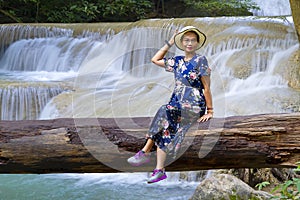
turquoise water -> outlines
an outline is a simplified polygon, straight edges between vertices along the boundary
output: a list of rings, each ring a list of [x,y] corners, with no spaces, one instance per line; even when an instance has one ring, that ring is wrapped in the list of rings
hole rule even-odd
[[[194,192],[199,182],[188,181],[179,181],[176,172],[175,174],[167,173],[169,180],[165,180],[159,183],[148,185],[146,181],[148,175],[145,173],[118,173],[116,174],[58,174],[36,175],[31,174],[27,175],[8,175],[10,174],[0,175],[0,199],[3,200],[83,200],[121,200],[125,199],[136,200],[150,200],[154,199],[175,200],[185,200],[190,198]]]

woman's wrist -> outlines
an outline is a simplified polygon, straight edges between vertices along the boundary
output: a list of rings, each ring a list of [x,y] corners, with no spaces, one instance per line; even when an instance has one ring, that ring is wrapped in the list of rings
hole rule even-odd
[[[165,41],[166,45],[170,48],[171,48],[173,44],[166,40]]]
[[[213,115],[214,112],[212,107],[208,107],[206,108],[207,114],[209,114]]]
[[[160,50],[164,52],[166,52],[172,47],[174,43],[173,43],[169,41],[165,40],[165,44]]]

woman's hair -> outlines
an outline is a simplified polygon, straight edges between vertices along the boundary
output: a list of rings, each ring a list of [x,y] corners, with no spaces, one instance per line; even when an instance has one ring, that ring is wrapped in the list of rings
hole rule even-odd
[[[180,40],[182,41],[183,38],[185,34],[191,32],[195,34],[196,36],[196,37],[198,44],[200,39],[199,36],[195,31],[191,30],[192,31],[187,31],[187,32],[183,34]]]

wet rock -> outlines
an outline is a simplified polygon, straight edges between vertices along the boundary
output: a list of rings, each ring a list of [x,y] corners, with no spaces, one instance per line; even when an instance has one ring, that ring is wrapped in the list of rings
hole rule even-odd
[[[232,175],[226,174],[215,174],[201,182],[197,188],[194,194],[189,200],[219,200],[224,199],[222,200],[239,199],[250,199],[265,200],[269,199],[273,196],[267,192],[261,191],[257,191],[252,188],[242,181],[236,177]]]

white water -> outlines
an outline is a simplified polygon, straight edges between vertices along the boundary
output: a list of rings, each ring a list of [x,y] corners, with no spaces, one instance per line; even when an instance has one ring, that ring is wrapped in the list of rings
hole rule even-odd
[[[150,61],[151,57],[164,42],[164,38],[168,38],[176,28],[182,27],[171,22],[161,20],[165,27],[161,28],[157,27],[133,28],[114,35],[98,37],[90,36],[73,38],[69,36],[70,31],[56,31],[66,35],[29,39],[20,39],[7,47],[0,61],[3,80],[10,76],[13,80],[32,81],[56,81],[67,82],[69,88],[76,87],[73,93],[63,93],[51,101],[42,114],[41,118],[66,117],[84,117],[141,116],[153,116],[159,106],[167,101],[172,90],[172,76],[155,66]],[[208,57],[212,69],[213,79],[212,89],[216,108],[216,116],[221,116],[275,112],[286,112],[297,111],[297,95],[287,86],[291,80],[288,70],[283,70],[281,66],[288,61],[298,47],[294,29],[291,21],[284,18],[277,19],[265,18],[246,17],[244,18],[206,18],[190,20],[190,22],[206,30],[209,37],[206,45],[200,52]],[[262,93],[268,101],[262,100],[259,104],[249,105],[247,110],[239,110],[233,107],[244,107],[243,100],[246,96],[249,102],[255,101],[255,94]],[[183,53],[173,48],[169,55]],[[290,106],[286,106],[288,96],[296,96],[289,102]],[[8,116],[21,115],[14,113],[7,113]],[[35,32],[32,28],[24,27],[31,32]],[[20,27],[12,30],[21,31]],[[212,28],[210,24],[219,25]],[[102,38],[109,38],[105,42]],[[19,102],[15,98],[13,102]]]
[[[82,61],[88,53],[97,43],[97,42],[88,38],[80,38],[61,37],[59,38],[47,38],[23,39],[15,42],[8,47],[3,56],[0,63],[1,69],[9,71],[46,71],[51,72],[55,71],[60,72],[73,71],[77,71],[80,66]]]
[[[254,2],[261,8],[261,10],[255,11],[255,15],[262,16],[276,16],[287,15],[291,15],[291,10],[289,0],[251,0]]]
[[[50,99],[59,94],[64,90],[61,86],[57,85],[57,86],[50,85],[40,86],[42,85],[37,86],[31,85],[26,86],[12,83],[5,87],[0,89],[0,93],[1,103],[0,108],[1,114],[0,119],[11,120],[38,119],[41,112]]]
[[[75,77],[82,62],[93,47],[101,44],[101,37],[95,38],[95,34],[91,34],[87,37],[69,37],[73,34],[71,30],[53,28],[49,29],[41,27],[36,28],[27,26],[22,27],[18,26],[7,27],[1,25],[0,34],[8,40],[3,40],[1,44],[2,48],[3,54],[0,60],[0,79],[3,85],[0,91],[1,114],[0,119],[7,120],[38,119],[42,111],[46,104],[55,96],[61,93],[72,90],[72,83],[68,83],[67,79]],[[7,47],[3,43],[10,41],[16,40]],[[12,35],[7,35],[8,31]],[[32,34],[35,38],[31,39]]]
[[[7,25],[1,25],[0,28],[0,38],[2,38],[2,41],[0,45],[0,56],[2,56],[6,49],[8,45],[16,41],[23,39],[37,38],[54,37],[63,37],[63,36],[67,37],[71,37],[73,34],[73,30],[69,29],[65,29],[53,27],[39,26],[35,27],[28,25],[17,25],[13,26]]]
[[[214,98],[215,115],[220,116],[286,112],[296,112],[299,108],[299,93],[287,86],[293,77],[289,77],[289,69],[285,65],[298,47],[296,36],[292,25],[284,19],[260,19],[245,18],[212,18],[196,19],[190,22],[208,30],[209,34],[208,43],[199,53],[206,55],[209,59],[212,70],[212,90]],[[153,116],[159,106],[166,103],[172,90],[172,75],[167,73],[162,69],[153,65],[150,61],[151,57],[164,41],[172,32],[177,27],[173,25],[165,28],[134,28],[111,37],[109,41],[95,47],[81,64],[74,85],[76,91],[71,94],[57,96],[55,105],[49,104],[49,109],[58,108],[52,115],[43,115],[42,118],[65,117],[94,117]],[[69,99],[73,104],[69,106],[59,105],[60,99]],[[173,48],[168,56],[183,53]],[[209,28],[211,24],[218,24],[220,27]]]
[[[85,174],[43,175],[1,175],[0,190],[1,200],[47,200],[51,199],[56,200],[66,199],[75,200],[127,200],[127,199],[136,200],[144,199],[145,200],[161,199],[168,200],[185,200],[190,198],[195,188],[199,182],[191,181],[179,181],[178,176],[177,178],[178,173],[173,173],[168,181],[163,181],[159,183],[151,185],[145,183],[146,178],[145,173],[119,173],[117,174]],[[175,176],[173,180],[172,176]]]

